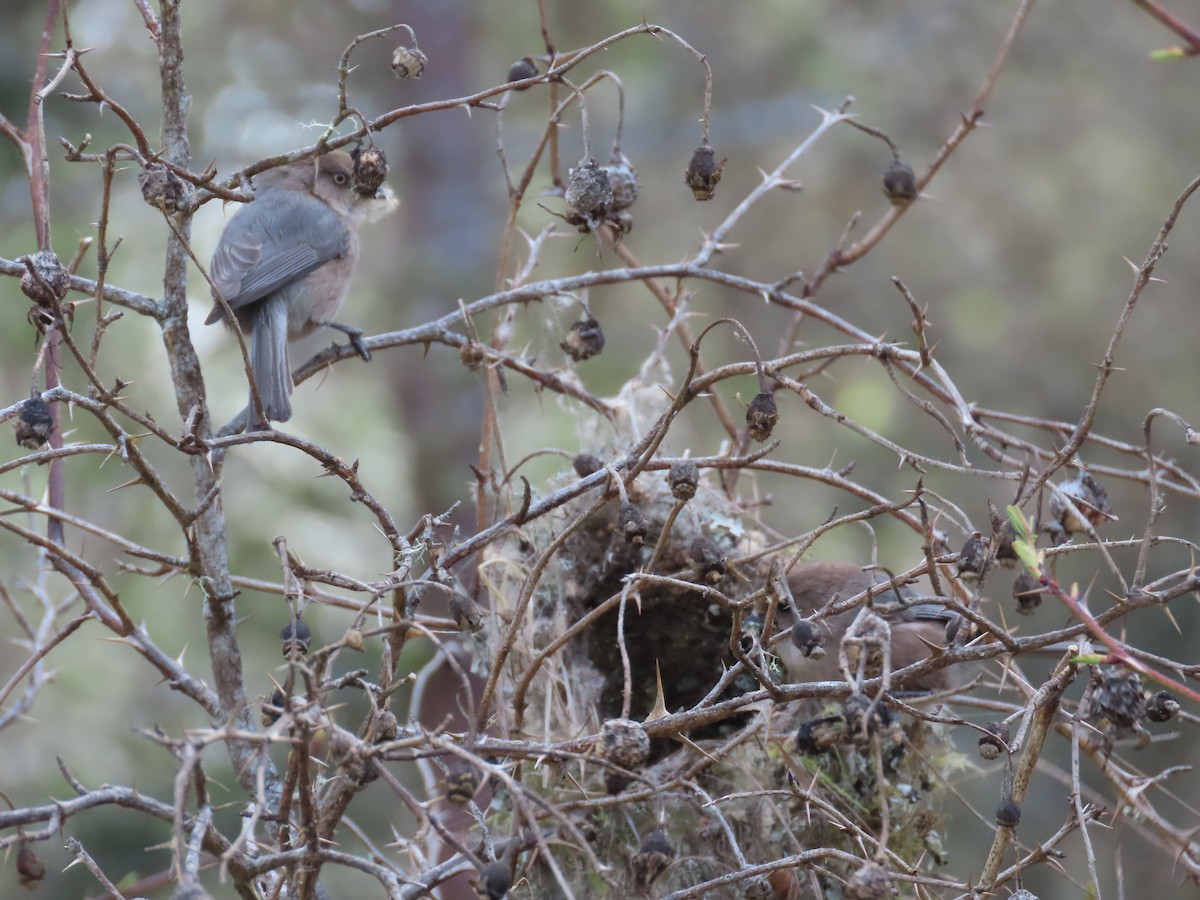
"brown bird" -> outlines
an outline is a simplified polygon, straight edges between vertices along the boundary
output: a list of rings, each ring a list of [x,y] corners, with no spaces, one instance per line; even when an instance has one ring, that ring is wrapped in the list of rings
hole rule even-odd
[[[880,571],[865,571],[860,565],[849,562],[813,562],[794,565],[787,578],[796,608],[778,611],[776,619],[777,632],[793,626],[792,634],[773,644],[770,650],[780,658],[791,682],[845,680],[839,665],[839,646],[861,611],[860,607],[812,622],[802,621],[827,605],[831,599],[846,600],[876,585],[888,585],[889,578]],[[922,596],[908,588],[885,588],[873,596],[872,605],[879,610],[890,628],[872,628],[868,620],[860,620],[861,629],[847,648],[852,672],[857,671],[856,655],[864,650],[868,653],[867,677],[878,677],[882,666],[882,637],[890,630],[890,668],[893,672],[929,657],[936,647],[946,647],[945,625],[953,615],[942,607],[921,601]],[[911,690],[938,691],[952,688],[962,679],[952,666],[901,685],[893,681],[891,688],[902,687]]]

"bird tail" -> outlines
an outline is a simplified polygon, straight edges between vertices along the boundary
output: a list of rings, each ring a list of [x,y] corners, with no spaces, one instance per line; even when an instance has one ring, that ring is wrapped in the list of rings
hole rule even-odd
[[[288,311],[286,299],[273,297],[260,302],[251,330],[250,354],[252,371],[263,405],[266,418],[271,421],[285,422],[291,417],[292,409],[290,398],[293,389],[288,352]]]

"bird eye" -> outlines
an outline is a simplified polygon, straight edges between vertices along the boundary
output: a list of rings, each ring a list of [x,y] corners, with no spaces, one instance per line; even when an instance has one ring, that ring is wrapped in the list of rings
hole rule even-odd
[[[349,180],[349,176],[341,172],[333,174],[333,179],[334,183],[340,186],[345,185]]]

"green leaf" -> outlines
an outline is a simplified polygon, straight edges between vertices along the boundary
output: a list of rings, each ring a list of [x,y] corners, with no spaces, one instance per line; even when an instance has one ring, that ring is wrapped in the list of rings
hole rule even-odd
[[[1181,47],[1176,46],[1155,50],[1150,53],[1150,58],[1155,61],[1171,60],[1184,58],[1187,54],[1185,50]]]
[[[1042,553],[1037,550],[1035,539],[1031,534],[1031,525],[1019,508],[1010,504],[1006,509],[1009,521],[1017,536],[1013,542],[1013,548],[1024,565],[1032,572],[1040,576],[1043,559]]]

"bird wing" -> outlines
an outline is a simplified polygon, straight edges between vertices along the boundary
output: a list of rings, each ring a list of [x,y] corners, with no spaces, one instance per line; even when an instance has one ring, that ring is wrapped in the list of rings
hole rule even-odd
[[[324,203],[308,194],[295,191],[276,190],[263,193],[240,209],[222,235],[210,265],[210,274],[214,287],[234,310],[254,302],[308,273],[329,260],[345,255],[350,242],[349,231],[339,217]],[[224,317],[219,303],[205,322],[212,323]]]

